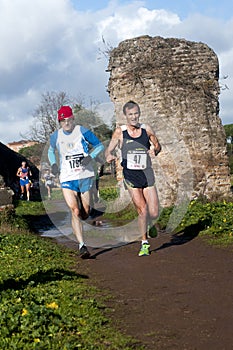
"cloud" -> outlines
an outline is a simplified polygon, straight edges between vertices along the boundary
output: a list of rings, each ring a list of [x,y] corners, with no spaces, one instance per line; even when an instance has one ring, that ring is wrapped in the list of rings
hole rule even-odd
[[[29,90],[24,94],[20,94],[11,99],[8,98],[0,100],[0,142],[6,143],[22,139],[22,135],[31,130],[29,126],[33,124],[32,112],[37,104],[40,97],[36,90]]]
[[[99,24],[99,30],[103,35],[107,42],[115,44],[116,38],[118,42],[135,36],[147,34],[151,36],[158,36],[183,38],[187,40],[206,43],[215,52],[218,57],[220,66],[220,84],[223,88],[220,95],[220,115],[224,124],[233,122],[233,119],[231,111],[233,108],[232,92],[233,88],[233,68],[232,63],[233,45],[231,35],[233,28],[233,19],[225,21],[207,17],[197,13],[189,16],[182,21],[176,14],[162,10],[149,10],[143,7],[135,9],[129,8],[124,7],[125,12],[122,12],[122,8],[107,18],[104,18]],[[222,77],[228,75],[227,79],[223,81]],[[128,13],[134,13],[133,17]],[[223,89],[226,83],[227,88]]]
[[[144,2],[136,1],[129,2],[125,5],[119,5],[117,1],[111,1],[106,8],[96,11],[78,11],[72,4],[71,0],[20,0],[0,0],[0,116],[0,142],[7,142],[16,140],[26,127],[30,125],[32,112],[40,102],[41,94],[50,91],[64,91],[72,96],[77,96],[81,95],[102,102],[110,102],[106,91],[109,75],[106,71],[108,61],[103,52],[107,49],[102,40],[103,37],[109,45],[115,47],[123,40],[141,35],[172,37],[181,37],[189,40],[205,42],[218,54],[221,66],[221,74],[230,76],[226,82],[230,90],[221,94],[222,115],[228,120],[233,106],[230,95],[233,88],[232,84],[233,68],[231,63],[233,46],[231,36],[233,25],[232,21],[222,21],[199,15],[194,15],[181,20],[178,14],[161,9],[150,10],[145,7]],[[5,119],[10,120],[11,131],[5,133]]]
[[[179,17],[175,14],[168,12],[164,10],[149,10],[143,6],[138,8],[137,3],[132,3],[134,4],[124,6],[119,8],[111,15],[99,21],[98,25],[99,34],[108,40],[110,40],[115,43],[123,40],[153,32],[159,35],[165,30],[167,30],[180,22]],[[132,16],[131,14],[135,14]]]
[[[0,0],[0,74],[1,78],[0,87],[0,120],[6,117],[12,121],[11,125],[15,124],[16,128],[11,128],[11,132],[6,134],[3,127],[0,130],[0,141],[8,142],[14,133],[16,138],[20,136],[18,130],[24,131],[30,120],[30,114],[40,101],[41,94],[47,91],[66,91],[72,95],[81,94],[99,98],[106,93],[105,82],[106,78],[105,67],[106,63],[101,60],[97,60],[98,52],[95,27],[93,20],[93,16],[75,11],[68,1],[58,0],[53,1],[37,0],[31,2],[27,0],[6,2],[5,0]],[[27,8],[27,15],[24,14]]]

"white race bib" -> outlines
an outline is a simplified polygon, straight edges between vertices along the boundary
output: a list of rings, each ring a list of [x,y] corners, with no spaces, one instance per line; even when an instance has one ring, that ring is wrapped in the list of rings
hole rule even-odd
[[[144,150],[129,150],[127,153],[127,168],[133,170],[142,170],[146,169],[147,165],[147,152]]]
[[[76,173],[82,170],[81,162],[84,157],[84,154],[75,154],[71,155],[66,155],[65,158],[65,166],[68,173]]]

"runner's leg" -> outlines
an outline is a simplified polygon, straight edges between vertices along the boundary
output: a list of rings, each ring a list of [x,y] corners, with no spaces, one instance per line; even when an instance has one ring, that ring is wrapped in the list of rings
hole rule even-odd
[[[158,217],[159,213],[159,202],[157,192],[155,186],[151,186],[143,189],[143,195],[147,204],[148,212],[150,219],[155,219]]]
[[[26,189],[27,199],[29,202],[30,196],[30,183],[29,183],[25,185]]]
[[[73,232],[77,239],[80,244],[84,243],[83,242],[83,226],[81,221],[79,217],[80,213],[79,204],[79,200],[77,192],[70,190],[71,189],[62,188],[63,195],[66,202],[71,211],[72,217],[72,226]]]
[[[89,214],[90,206],[90,191],[86,191],[86,192],[80,194],[81,209],[80,212],[79,216],[84,220],[88,218]]]
[[[21,185],[21,194],[24,195],[24,185]]]
[[[155,221],[157,218],[159,214],[159,202],[157,192],[155,186],[151,186],[153,187],[148,187],[144,189],[143,193],[146,201],[148,210],[147,213],[148,214],[147,219],[147,234],[148,236],[153,238],[158,236],[158,232],[156,227],[155,225]]]
[[[48,198],[50,199],[51,197],[51,190],[49,185],[47,185]]]
[[[139,216],[138,215],[138,220],[139,230],[141,234],[142,240],[147,240],[147,205],[146,200],[143,194],[143,189],[139,188],[132,188],[128,187],[128,190],[132,198],[134,204]]]

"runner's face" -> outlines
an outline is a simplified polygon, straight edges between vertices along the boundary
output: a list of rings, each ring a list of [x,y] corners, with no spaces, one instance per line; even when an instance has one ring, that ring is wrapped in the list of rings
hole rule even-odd
[[[69,132],[73,130],[74,126],[74,118],[72,117],[70,118],[66,118],[60,121],[61,126],[64,131]]]
[[[126,108],[126,114],[127,124],[131,126],[137,127],[138,126],[140,114],[137,106],[134,107],[130,109],[128,108]]]

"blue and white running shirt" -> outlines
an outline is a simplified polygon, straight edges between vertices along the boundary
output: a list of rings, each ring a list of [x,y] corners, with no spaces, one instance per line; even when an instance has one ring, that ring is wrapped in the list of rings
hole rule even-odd
[[[104,148],[103,144],[100,141],[91,131],[80,125],[76,125],[72,132],[66,132],[61,128],[53,133],[50,137],[50,146],[48,152],[48,157],[51,165],[56,163],[56,158],[55,151],[57,148],[60,162],[60,182],[63,182],[92,177],[95,175],[94,170],[90,162],[89,166],[83,167],[81,164],[82,159],[89,154],[89,143],[93,148],[91,151],[90,156],[94,159]]]

